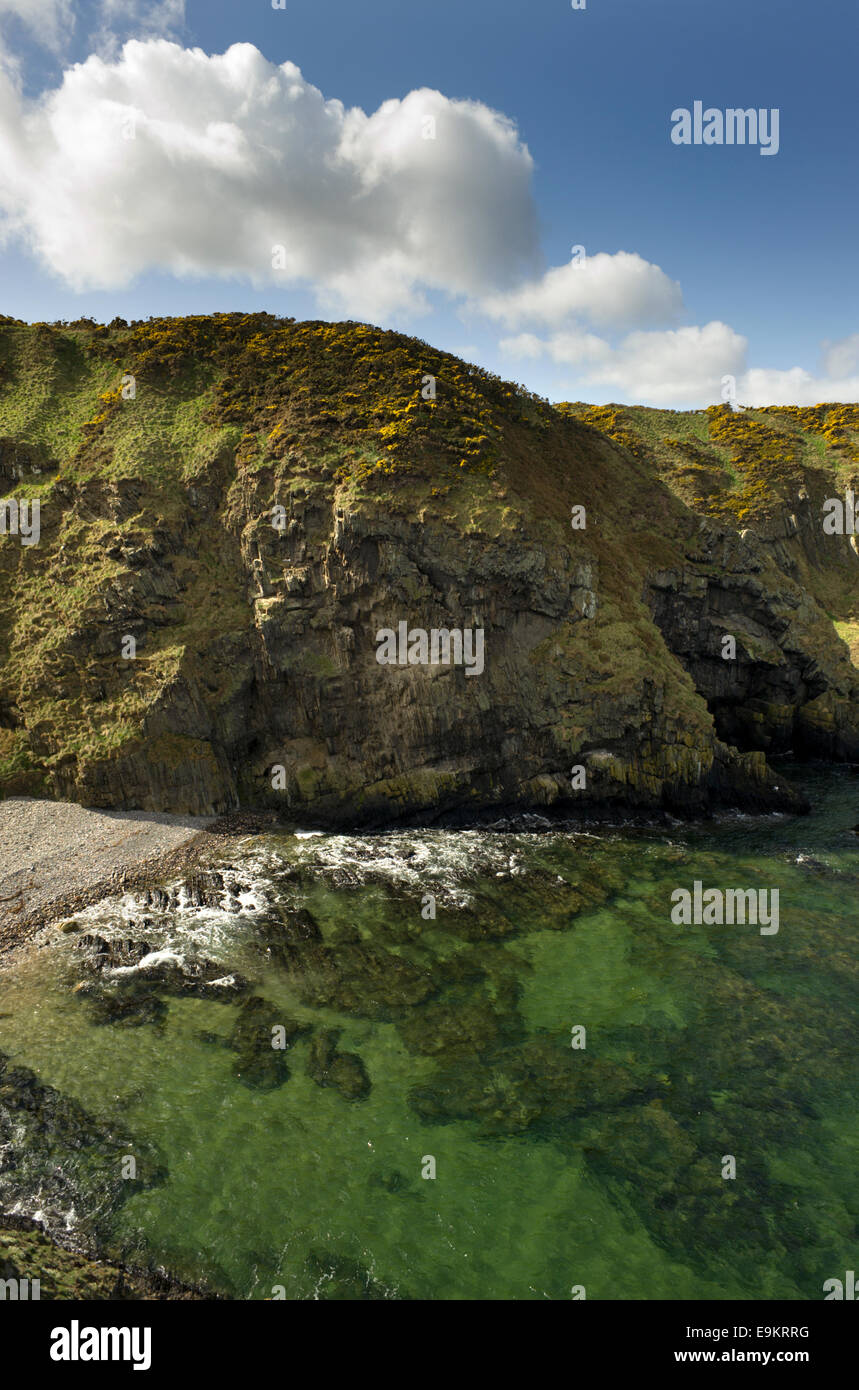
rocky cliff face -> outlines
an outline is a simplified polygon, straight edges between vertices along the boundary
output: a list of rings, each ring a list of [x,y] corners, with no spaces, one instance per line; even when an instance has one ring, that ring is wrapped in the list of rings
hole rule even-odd
[[[811,596],[768,560],[759,542],[705,525],[695,565],[653,574],[649,589],[654,620],[674,653],[680,658],[712,712],[721,738],[741,748],[859,761],[859,740],[854,704],[857,692],[853,671],[844,664],[837,637]],[[736,643],[736,656],[725,660],[722,644],[732,635]]]
[[[791,809],[800,801],[765,759],[781,749],[852,760],[859,745],[859,671],[800,569],[734,518],[695,509],[654,457],[420,342],[356,325],[303,324],[234,315],[100,328],[6,325],[0,329],[0,486],[8,498],[41,500],[39,544],[0,535],[0,790],[70,797],[92,805],[202,813],[274,805],[287,819],[331,825],[507,807],[614,813],[619,808],[699,812],[720,805]],[[378,633],[482,630],[483,664],[380,664]],[[825,563],[852,564],[842,537],[816,537]],[[735,657],[723,657],[725,636],[735,638]]]

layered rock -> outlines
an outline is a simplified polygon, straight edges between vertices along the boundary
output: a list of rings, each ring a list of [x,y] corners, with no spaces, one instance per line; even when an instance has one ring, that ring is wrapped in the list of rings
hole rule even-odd
[[[238,315],[140,325],[104,336],[68,329],[38,340],[46,361],[74,361],[68,380],[54,372],[53,426],[17,407],[37,329],[0,328],[7,365],[0,397],[0,433],[16,445],[16,460],[57,458],[57,475],[16,474],[16,487],[42,499],[41,543],[25,550],[12,535],[0,538],[0,790],[52,794],[93,805],[205,813],[268,805],[290,820],[343,825],[507,808],[614,814],[621,809],[702,813],[718,805],[796,809],[802,801],[766,762],[767,753],[788,750],[851,760],[859,743],[858,674],[826,611],[772,548],[723,517],[702,519],[650,459],[524,392],[411,339],[354,325],[307,325]],[[479,675],[461,665],[379,664],[377,634],[402,622],[413,629],[482,629],[486,661]],[[107,390],[122,369],[136,375],[134,401]],[[736,660],[722,659],[724,635],[736,638]],[[420,385],[429,373],[438,395],[426,402]],[[585,507],[584,530],[570,525],[573,507]]]

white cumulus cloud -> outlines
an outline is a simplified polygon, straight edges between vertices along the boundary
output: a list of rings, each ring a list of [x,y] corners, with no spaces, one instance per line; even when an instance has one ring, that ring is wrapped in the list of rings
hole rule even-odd
[[[613,400],[662,406],[695,408],[722,401],[722,380],[726,375],[735,378],[738,403],[748,406],[849,402],[859,400],[859,333],[837,342],[821,344],[822,370],[818,375],[798,366],[784,370],[747,366],[748,340],[723,322],[714,321],[702,326],[685,326],[668,331],[634,331],[613,342],[578,329],[559,332],[542,337],[529,332],[502,339],[499,347],[512,358],[534,361],[541,359],[577,369],[562,394],[571,399],[596,388],[613,393]]]
[[[116,288],[151,268],[186,274],[245,277],[256,283],[306,283],[339,307],[367,316],[423,307],[426,289],[464,296],[515,283],[538,264],[536,222],[531,192],[532,160],[510,120],[477,102],[452,100],[430,89],[385,102],[373,115],[325,98],[292,63],[273,65],[248,43],[214,56],[160,40],[129,42],[115,61],[95,56],[65,72],[61,87],[26,107],[8,81],[0,99],[0,202],[7,230],[24,238],[48,267],[76,288]],[[435,121],[435,138],[424,138],[428,116]]]
[[[540,277],[506,292],[487,295],[479,305],[483,313],[512,329],[528,325],[556,329],[574,318],[585,319],[596,326],[629,328],[675,321],[683,307],[680,285],[671,279],[658,267],[636,254],[622,251],[615,254],[601,253],[573,257],[569,263],[549,269]]]
[[[739,376],[745,368],[747,340],[725,324],[715,320],[703,326],[684,326],[673,330],[631,332],[615,343],[583,331],[560,332],[543,339],[527,334],[502,341],[502,347],[512,355],[534,359],[543,356],[559,364],[579,368],[579,386],[609,388],[620,399],[663,405],[685,404],[696,405],[719,400],[723,375]]]
[[[314,292],[325,311],[384,322],[394,314],[426,312],[434,293],[456,301],[463,312],[503,331],[500,347],[516,359],[552,363],[569,375],[567,396],[611,392],[615,399],[696,406],[720,400],[723,375],[735,376],[740,403],[806,403],[859,397],[859,334],[822,345],[820,373],[748,366],[746,338],[721,321],[682,326],[682,289],[659,267],[631,251],[589,253],[574,247],[570,263],[546,269],[539,248],[531,156],[511,119],[477,101],[451,99],[429,88],[386,101],[371,114],[326,97],[290,62],[274,65],[248,42],[214,56],[153,34],[176,34],[184,24],[185,0],[101,0],[88,14],[98,33],[76,34],[72,0],[0,0],[0,38],[23,23],[42,48],[59,55],[85,40],[99,50],[63,72],[60,84],[33,100],[24,99],[18,65],[0,45],[0,241],[24,243],[50,272],[75,289],[119,289],[149,271],[244,280],[257,286],[300,287]]]
[[[752,406],[769,405],[813,405],[829,402],[848,402],[859,401],[859,371],[840,376],[816,375],[799,367],[784,370],[757,368],[750,369],[737,383],[739,402]]]
[[[629,334],[606,360],[593,366],[589,373],[589,382],[619,390],[632,399],[649,401],[656,405],[668,405],[674,402],[691,405],[720,399],[721,380],[724,375],[738,375],[744,367],[747,345],[745,338],[720,321],[714,321],[702,326],[687,326],[663,332],[636,332]]]

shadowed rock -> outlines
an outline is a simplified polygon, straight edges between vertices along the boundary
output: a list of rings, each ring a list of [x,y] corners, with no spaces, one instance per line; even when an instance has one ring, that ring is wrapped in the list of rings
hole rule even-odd
[[[361,1058],[356,1054],[338,1052],[337,1045],[342,1029],[327,1029],[316,1034],[311,1043],[307,1067],[308,1074],[319,1086],[335,1088],[346,1100],[362,1100],[370,1093],[371,1083]]]

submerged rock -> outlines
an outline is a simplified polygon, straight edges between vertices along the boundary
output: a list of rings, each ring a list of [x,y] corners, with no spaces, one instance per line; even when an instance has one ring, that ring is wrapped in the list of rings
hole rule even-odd
[[[357,1054],[338,1052],[337,1045],[342,1029],[327,1029],[316,1033],[311,1043],[307,1066],[308,1075],[320,1086],[335,1088],[346,1100],[358,1100],[366,1098],[371,1089],[371,1083],[361,1058]]]
[[[368,1181],[370,1186],[379,1188],[391,1195],[398,1194],[411,1194],[411,1189],[407,1178],[398,1169],[383,1173],[372,1173]]]
[[[460,1055],[470,1057],[493,1048],[497,1043],[503,1029],[510,1030],[518,1020],[516,1014],[511,1015],[508,1011],[499,1012],[493,1002],[474,991],[430,1001],[421,1008],[410,1011],[397,1025],[400,1034],[410,1051],[428,1056],[450,1057]]]
[[[167,1004],[156,992],[152,984],[140,979],[132,979],[117,987],[104,987],[88,983],[79,986],[76,992],[87,1000],[91,1019],[98,1026],[137,1027],[149,1024],[163,1026],[167,1013]]]
[[[10,1065],[10,1059],[0,1052],[0,1210],[39,1215],[49,1230],[64,1231],[73,1212],[77,1229],[85,1236],[96,1237],[109,1227],[113,1214],[129,1195],[165,1181],[168,1173],[154,1146],[103,1120],[96,1120],[78,1102],[41,1082],[30,1068]],[[124,1160],[133,1156],[136,1166],[135,1177],[124,1177]]]
[[[56,1300],[69,1302],[215,1299],[220,1296],[212,1291],[183,1284],[163,1272],[119,1265],[83,1252],[66,1248],[48,1235],[41,1222],[21,1216],[0,1215],[0,1280],[39,1280],[39,1301]]]
[[[244,1000],[239,1010],[239,1015],[227,1044],[237,1055],[233,1068],[233,1075],[244,1085],[264,1090],[275,1089],[284,1083],[290,1076],[284,1052],[311,1026],[287,1018],[271,1004],[260,996],[253,996]]]
[[[223,966],[205,958],[153,950],[148,941],[136,939],[107,939],[97,934],[86,934],[75,942],[75,960],[93,977],[77,985],[75,992],[87,1000],[95,1023],[128,1026],[162,1022],[166,1013],[165,997],[191,997],[221,1002],[231,1002],[250,988],[250,982],[238,972],[225,972]]]
[[[301,953],[290,965],[304,1002],[317,1007],[331,1008],[368,1017],[390,1019],[425,1000],[437,990],[438,984],[429,970],[415,965],[403,957],[371,944],[334,946],[320,946]]]
[[[259,941],[259,949],[287,968],[300,965],[303,950],[310,944],[321,943],[323,938],[318,924],[310,912],[305,909],[292,910],[280,904],[273,913],[268,914],[264,920],[255,925]]]
[[[614,1108],[657,1088],[651,1076],[583,1051],[575,1053],[555,1040],[532,1036],[520,1045],[490,1052],[483,1056],[440,1067],[434,1078],[413,1088],[409,1096],[410,1105],[425,1122],[444,1122],[457,1119],[475,1119],[485,1133],[518,1133],[533,1128],[567,1123],[593,1109]]]
[[[232,971],[225,972],[223,965],[204,958],[169,958],[143,961],[139,968],[139,973],[144,980],[160,993],[175,996],[187,996],[219,1002],[231,1002],[251,988],[250,981],[238,972]]]

